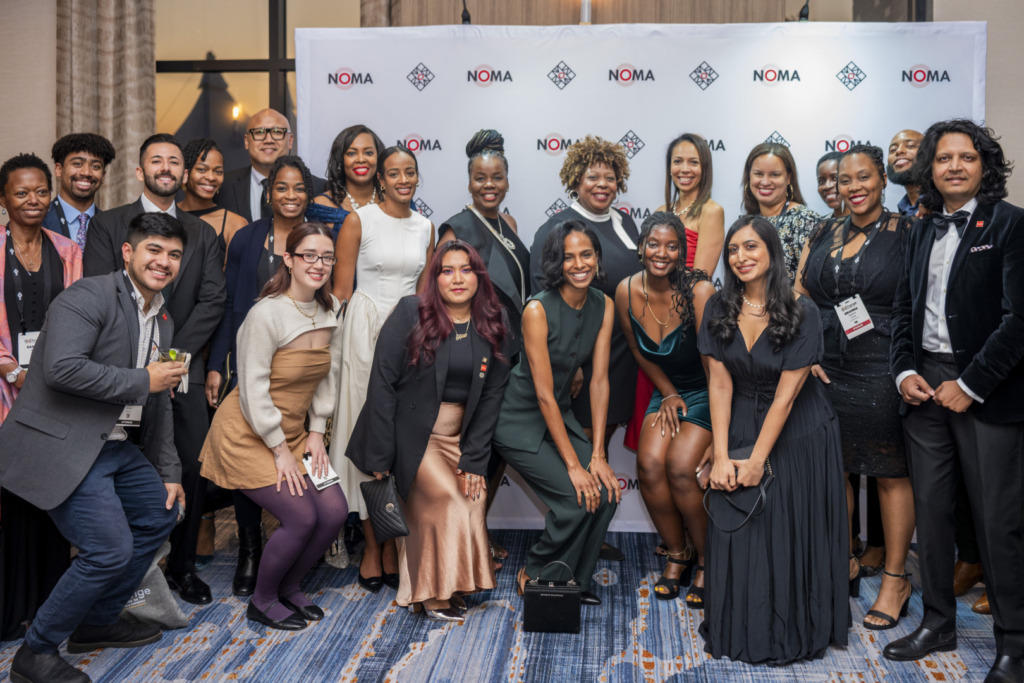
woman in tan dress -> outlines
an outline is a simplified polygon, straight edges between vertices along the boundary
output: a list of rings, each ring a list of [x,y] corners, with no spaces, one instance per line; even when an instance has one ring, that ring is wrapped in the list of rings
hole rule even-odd
[[[393,470],[402,497],[409,535],[398,540],[400,579],[397,604],[424,608],[429,619],[462,622],[466,608],[462,595],[495,587],[486,526],[486,476],[491,442],[508,376],[512,337],[507,328],[507,317],[497,298],[481,257],[467,242],[453,240],[440,245],[430,263],[423,295],[403,297],[383,325],[375,350],[366,400],[345,453],[361,471],[380,478]]]
[[[333,485],[319,491],[312,485],[306,467],[324,475],[330,462],[322,439],[328,419],[333,413],[340,362],[340,338],[337,300],[329,294],[335,257],[330,230],[321,223],[307,223],[290,231],[282,265],[263,289],[260,300],[250,310],[238,333],[238,384],[217,410],[201,455],[203,476],[226,489],[237,489],[280,520],[280,526],[267,543],[259,567],[256,587],[247,611],[248,618],[276,629],[295,630],[305,628],[308,620],[321,620],[325,614],[299,590],[300,581],[337,535],[349,511],[341,487]],[[303,426],[308,414],[309,432]]]

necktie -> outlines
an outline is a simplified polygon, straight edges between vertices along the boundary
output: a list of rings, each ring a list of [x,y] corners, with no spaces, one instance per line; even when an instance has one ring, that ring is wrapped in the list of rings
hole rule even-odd
[[[950,224],[954,225],[958,235],[961,239],[962,237],[970,215],[967,211],[960,210],[951,215],[938,214],[938,213],[932,215],[932,221],[936,228],[936,239],[942,238],[946,233]]]
[[[86,237],[88,226],[89,216],[83,212],[78,215],[79,227],[75,240],[80,249],[84,252]]]
[[[261,181],[262,187],[262,191],[260,201],[260,217],[265,218],[271,216],[271,211],[269,206],[268,193],[268,187],[269,179],[265,178]]]

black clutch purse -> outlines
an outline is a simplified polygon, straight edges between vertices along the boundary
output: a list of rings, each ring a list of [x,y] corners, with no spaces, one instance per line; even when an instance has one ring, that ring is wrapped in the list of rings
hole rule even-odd
[[[526,582],[524,590],[524,605],[523,628],[524,632],[569,633],[579,634],[580,630],[581,589],[576,582],[571,570],[566,564],[560,561],[554,561],[547,564],[540,572],[537,577]],[[569,570],[571,579],[566,582],[540,581],[544,571],[553,564],[559,564]]]
[[[752,517],[763,513],[767,500],[767,491],[774,479],[769,457],[765,463],[765,471],[757,487],[739,487],[732,492],[708,488],[704,496],[704,506],[709,520],[720,532],[731,533],[741,529]],[[729,457],[733,460],[742,460],[749,459],[753,449],[752,445],[746,447],[730,450]]]
[[[360,487],[374,532],[375,538],[378,543],[392,538],[407,536],[409,533],[397,488],[395,476],[391,474],[379,480],[375,479],[360,483]]]

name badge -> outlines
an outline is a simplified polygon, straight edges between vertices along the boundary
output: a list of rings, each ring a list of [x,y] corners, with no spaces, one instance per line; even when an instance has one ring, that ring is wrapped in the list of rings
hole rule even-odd
[[[18,358],[19,364],[23,367],[29,367],[32,352],[40,334],[39,330],[34,332],[18,333]]]
[[[843,329],[848,339],[852,339],[875,328],[860,294],[857,294],[844,300],[834,307],[836,311]]]
[[[308,456],[304,456],[303,463],[312,482],[317,490],[323,490],[329,486],[340,483],[340,478],[329,462],[327,466],[327,471],[323,477],[315,474],[311,458]]]
[[[135,428],[140,427],[143,410],[143,406],[139,405],[130,405],[124,407],[120,416],[118,419],[117,426],[123,428]]]

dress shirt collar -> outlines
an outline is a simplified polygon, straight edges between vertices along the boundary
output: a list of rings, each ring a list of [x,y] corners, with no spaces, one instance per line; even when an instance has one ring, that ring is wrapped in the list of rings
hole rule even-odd
[[[972,215],[977,207],[978,203],[977,196],[971,198],[968,202],[958,209],[958,211],[966,211],[970,215]],[[950,215],[955,212],[949,210],[944,204],[943,210],[945,215]]]
[[[176,209],[176,204],[172,201],[168,210],[165,211],[157,206],[143,193],[140,198],[145,213],[165,213],[177,218]]]
[[[911,205],[908,194],[904,194],[903,198],[898,203],[898,211],[901,215],[908,216],[916,216],[919,206],[919,202]]]
[[[59,202],[68,225],[78,227],[79,215],[83,213],[87,216],[90,222],[95,215],[97,208],[94,201],[84,212],[80,211],[69,203],[64,200],[62,196],[58,194],[56,201]]]

